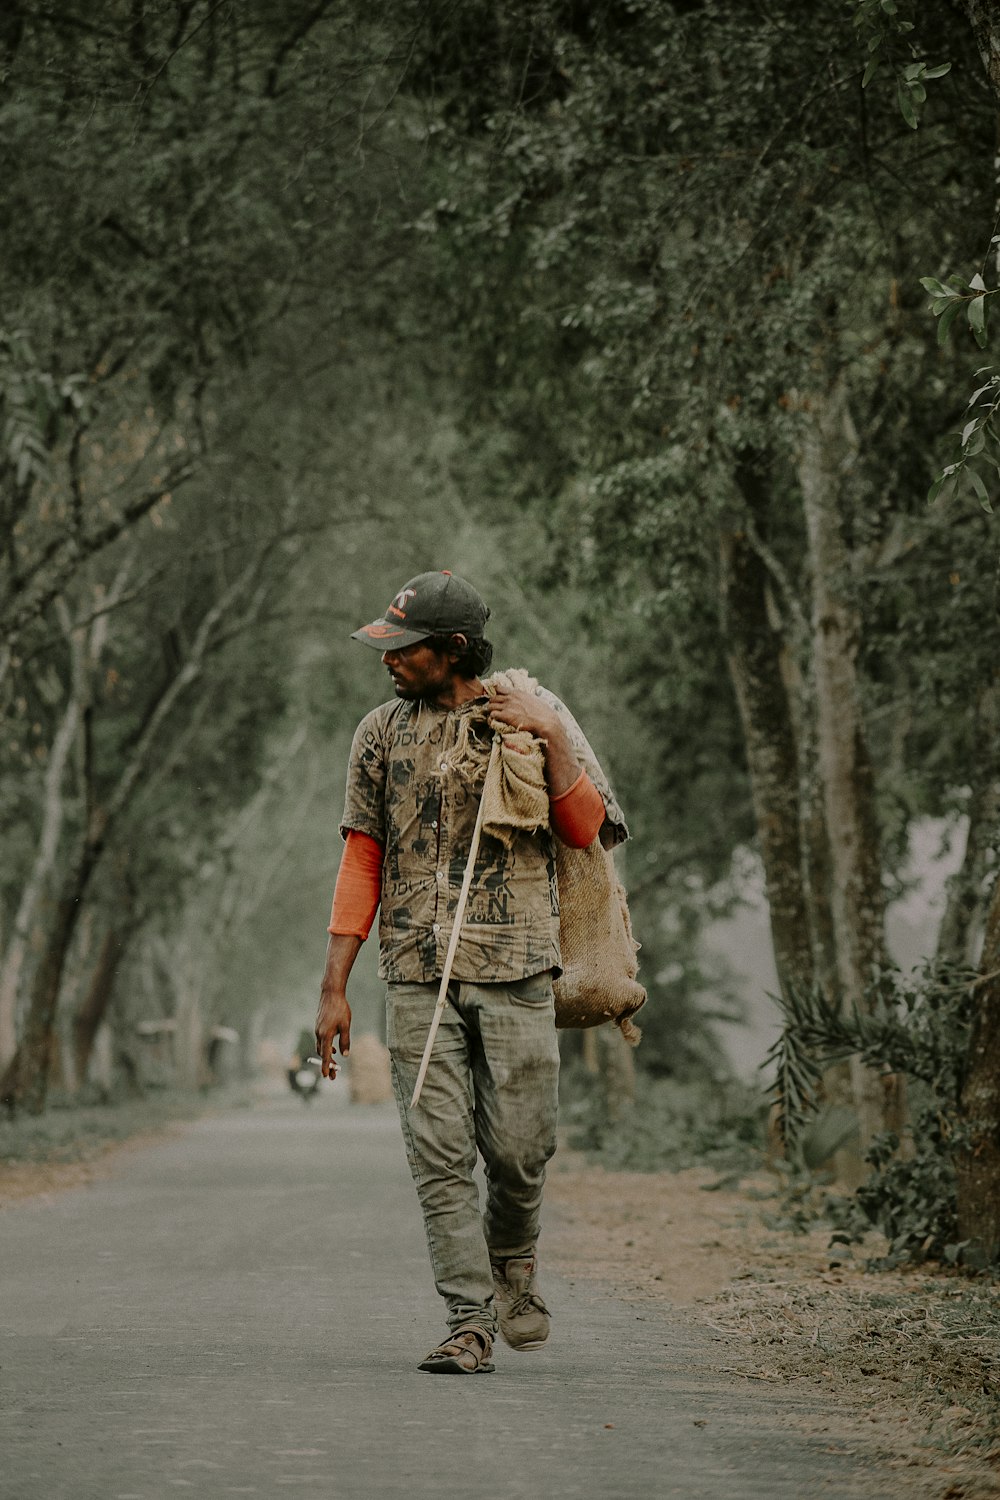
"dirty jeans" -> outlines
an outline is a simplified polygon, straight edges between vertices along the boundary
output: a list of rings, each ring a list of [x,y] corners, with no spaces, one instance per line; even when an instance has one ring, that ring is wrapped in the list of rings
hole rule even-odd
[[[495,1332],[496,1322],[490,1252],[497,1258],[526,1254],[536,1245],[546,1164],[555,1149],[559,1060],[550,972],[511,982],[483,984],[452,980],[419,1103],[411,1110],[410,1101],[438,994],[438,983],[391,983],[387,995],[387,1035],[393,1082],[408,1158],[422,1210],[436,1287],[447,1305],[450,1329],[471,1323]],[[478,1150],[484,1159],[487,1189],[486,1213],[481,1213],[478,1188],[473,1176]]]

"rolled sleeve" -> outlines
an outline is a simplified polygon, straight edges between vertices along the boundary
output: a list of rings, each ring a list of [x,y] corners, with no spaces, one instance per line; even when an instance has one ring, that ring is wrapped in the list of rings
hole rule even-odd
[[[380,710],[375,710],[363,719],[355,732],[349,759],[345,803],[339,830],[344,838],[352,831],[360,832],[384,845],[386,841],[385,801],[386,763],[384,727]]]

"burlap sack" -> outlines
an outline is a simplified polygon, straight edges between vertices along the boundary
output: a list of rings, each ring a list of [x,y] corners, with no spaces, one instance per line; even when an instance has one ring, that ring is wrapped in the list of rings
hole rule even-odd
[[[625,892],[619,881],[612,856],[596,839],[584,849],[571,848],[556,840],[556,856],[560,909],[560,938],[563,972],[554,985],[557,1026],[585,1028],[612,1021],[631,1045],[637,1045],[641,1035],[631,1018],[647,1000],[645,989],[636,980],[638,946],[633,939]]]
[[[560,909],[560,938],[563,972],[554,984],[557,1027],[585,1028],[613,1021],[631,1045],[637,1045],[641,1034],[630,1018],[645,1004],[646,992],[636,979],[638,945],[634,942],[625,893],[619,882],[612,856],[596,839],[585,849],[573,849],[554,839]],[[473,783],[482,782],[483,831],[508,843],[515,830],[531,831],[550,828],[542,744],[525,731],[503,729],[498,753],[487,763],[489,745],[469,733],[472,723],[468,718],[450,759],[451,765]],[[486,689],[534,691],[538,683],[520,668],[487,678]]]

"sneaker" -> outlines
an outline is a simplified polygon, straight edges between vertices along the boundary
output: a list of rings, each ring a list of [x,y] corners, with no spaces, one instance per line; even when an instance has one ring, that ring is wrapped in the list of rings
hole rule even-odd
[[[529,1255],[499,1259],[491,1258],[500,1333],[510,1347],[517,1350],[528,1350],[541,1347],[550,1335],[550,1313],[538,1292],[535,1279],[538,1261],[533,1253]]]

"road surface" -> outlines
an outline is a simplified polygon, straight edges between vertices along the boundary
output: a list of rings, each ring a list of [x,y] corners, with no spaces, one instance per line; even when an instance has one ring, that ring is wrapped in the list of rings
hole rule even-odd
[[[295,1492],[323,1497],[454,1497],[463,1500],[588,1500],[679,1497],[689,1500],[801,1500],[807,1496],[898,1495],[892,1477],[824,1439],[817,1404],[763,1383],[737,1382],[716,1370],[722,1356],[712,1338],[652,1307],[629,1307],[583,1279],[572,1282],[543,1272],[543,1287],[554,1313],[553,1337],[542,1351],[517,1354],[498,1343],[496,1374],[469,1378],[420,1374],[415,1365],[445,1331],[392,1107],[352,1108],[330,1090],[314,1105],[272,1097],[257,1108],[208,1118],[159,1142],[117,1154],[106,1178],[0,1213],[0,1495],[11,1500],[159,1500],[165,1496],[278,1498]]]

